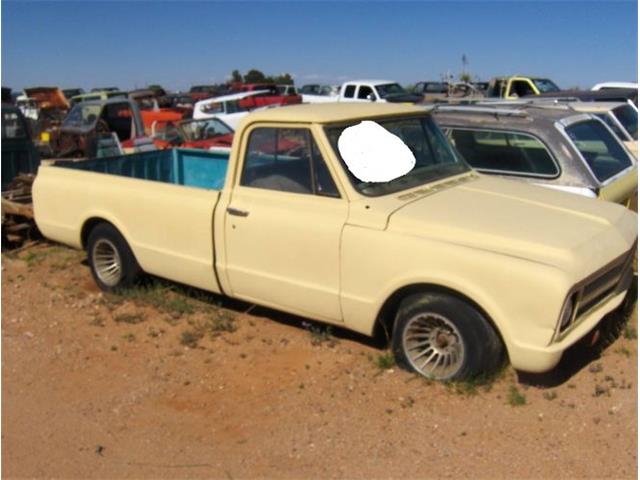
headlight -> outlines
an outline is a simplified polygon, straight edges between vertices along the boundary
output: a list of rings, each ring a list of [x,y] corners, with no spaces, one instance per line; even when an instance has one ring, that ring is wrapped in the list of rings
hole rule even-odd
[[[573,318],[574,311],[575,305],[575,293],[566,299],[560,314],[560,322],[558,332],[560,333],[564,331],[570,325]]]

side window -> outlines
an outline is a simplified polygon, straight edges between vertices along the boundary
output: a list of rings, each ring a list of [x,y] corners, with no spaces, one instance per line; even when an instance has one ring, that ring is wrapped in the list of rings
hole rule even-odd
[[[202,110],[207,113],[212,114],[224,113],[224,109],[222,103],[220,103],[214,102],[216,103],[211,103],[206,105],[202,107]]]
[[[528,81],[518,80],[511,83],[511,90],[510,95],[516,94],[520,97],[522,97],[535,94],[534,90],[533,90]]]
[[[348,85],[345,87],[344,96],[346,98],[353,98],[355,93],[355,85]]]
[[[365,85],[361,85],[359,89],[358,94],[358,99],[368,100],[367,99],[369,98],[367,98],[370,94],[373,95],[373,91],[371,87]],[[374,97],[375,99],[375,94]]]
[[[249,140],[240,184],[244,186],[295,193],[317,194],[324,196],[340,197],[338,192],[320,152],[309,130],[301,129],[258,128],[252,131]]]
[[[556,177],[559,173],[558,167],[543,143],[538,139],[530,135],[525,134],[497,131],[478,131],[457,129],[453,128],[450,133],[451,142],[469,165],[481,171],[497,173],[539,177]]]

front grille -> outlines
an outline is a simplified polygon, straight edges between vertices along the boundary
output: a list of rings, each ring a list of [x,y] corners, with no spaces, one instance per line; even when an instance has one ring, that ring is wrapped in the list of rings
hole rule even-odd
[[[599,271],[589,277],[575,287],[571,294],[575,300],[575,306],[572,320],[562,327],[559,331],[560,334],[564,332],[571,326],[577,323],[586,315],[605,301],[613,294],[621,292],[620,287],[624,286],[626,277],[632,273],[633,261],[635,257],[636,249],[635,243],[633,247],[629,252],[622,255]]]
[[[579,318],[597,306],[611,294],[616,293],[621,282],[633,267],[633,260],[636,252],[635,243],[633,247],[630,251],[619,257],[589,279],[582,283],[582,287],[578,289],[576,312],[575,318]]]
[[[624,262],[607,271],[585,286],[580,293],[578,299],[577,311],[576,315],[578,318],[586,312],[598,304],[615,290],[622,277],[625,267]]]

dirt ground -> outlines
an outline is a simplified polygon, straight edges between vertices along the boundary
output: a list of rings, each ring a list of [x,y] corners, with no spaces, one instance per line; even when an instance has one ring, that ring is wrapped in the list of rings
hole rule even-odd
[[[368,339],[337,329],[329,331],[312,322],[193,291],[165,282],[152,282],[123,296],[106,296],[97,291],[83,253],[46,243],[2,257],[2,474],[3,478],[40,477],[79,478],[463,478],[637,478],[637,312],[618,340],[598,358],[582,352],[568,356],[555,371],[543,376],[523,376],[508,368],[493,383],[482,385],[471,383],[447,385],[430,382],[394,367],[386,351]]]

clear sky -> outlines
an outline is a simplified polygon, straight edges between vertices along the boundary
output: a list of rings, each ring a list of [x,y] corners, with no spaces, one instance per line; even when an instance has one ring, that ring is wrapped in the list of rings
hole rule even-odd
[[[255,67],[267,74],[292,73],[298,86],[307,83],[335,83],[364,77],[396,80],[406,85],[422,80],[435,80],[448,71],[457,75],[462,70],[461,55],[468,57],[468,71],[485,81],[493,76],[519,73],[553,78],[561,87],[589,87],[599,81],[637,81],[637,3],[633,1],[518,1],[326,2],[118,1],[107,2],[33,1],[1,1],[2,85],[16,89],[37,85],[72,87],[116,86],[126,90],[157,82],[169,89],[187,89],[191,84],[221,82],[236,68],[243,72]]]

